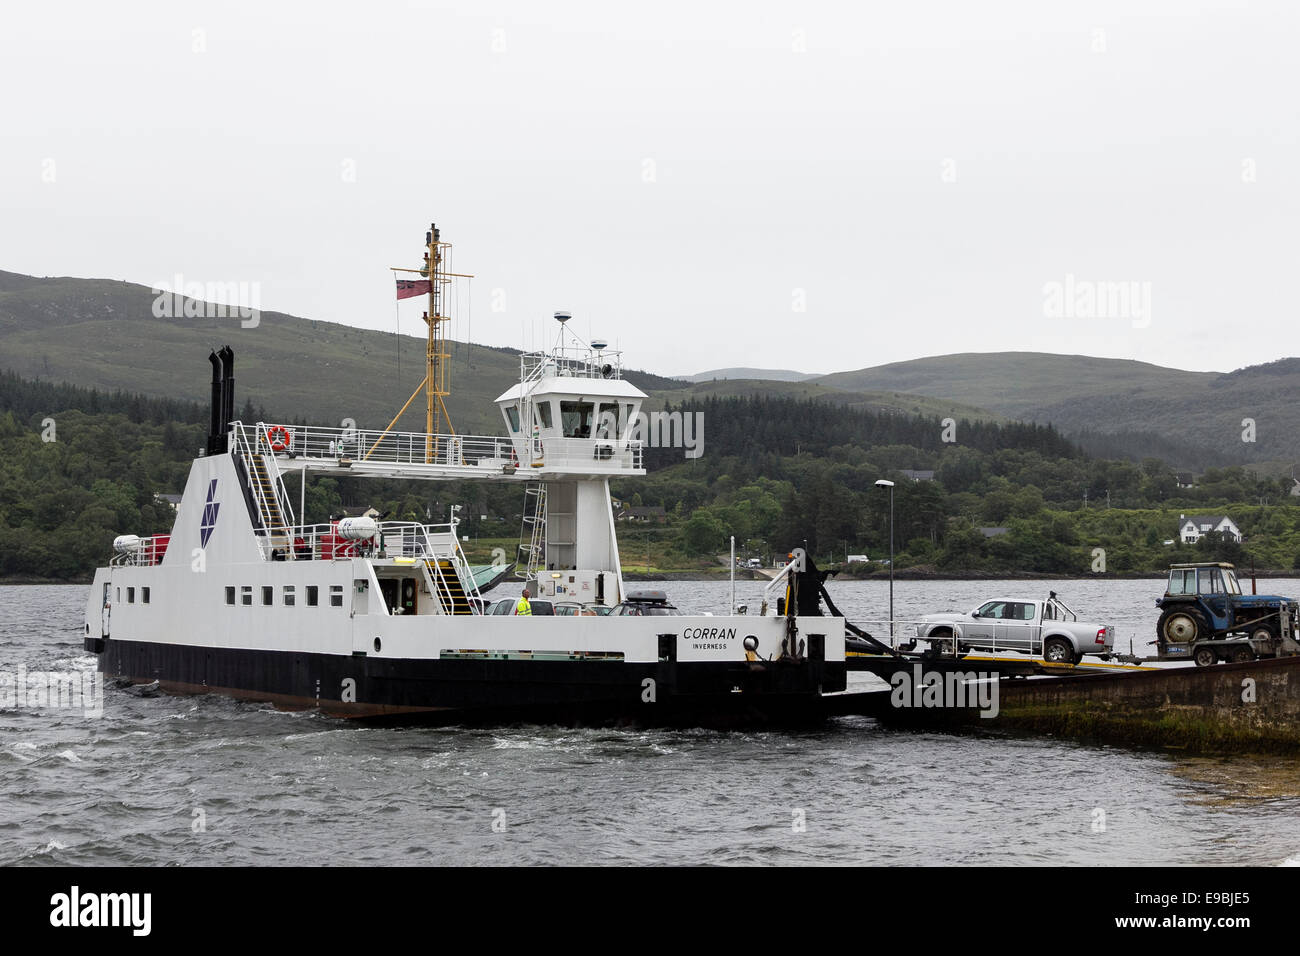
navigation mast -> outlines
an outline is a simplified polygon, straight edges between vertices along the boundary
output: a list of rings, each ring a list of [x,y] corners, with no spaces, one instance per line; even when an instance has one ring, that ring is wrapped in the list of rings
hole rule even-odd
[[[428,282],[428,307],[422,318],[427,327],[426,375],[383,433],[390,431],[423,388],[426,399],[425,458],[427,463],[433,462],[437,453],[437,435],[456,435],[444,400],[450,393],[450,355],[447,350],[446,324],[452,317],[443,314],[447,288],[455,278],[470,278],[474,276],[448,271],[452,244],[440,241],[440,232],[434,223],[426,233],[426,246],[423,265],[417,269],[391,267],[393,272],[417,274]]]

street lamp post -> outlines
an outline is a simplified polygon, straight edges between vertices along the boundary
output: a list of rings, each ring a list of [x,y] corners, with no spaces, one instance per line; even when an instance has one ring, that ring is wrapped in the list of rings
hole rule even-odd
[[[890,514],[890,539],[889,562],[889,623],[890,647],[894,647],[894,603],[893,588],[894,570],[893,566],[894,556],[894,482],[884,479],[875,481],[876,487],[889,488]]]

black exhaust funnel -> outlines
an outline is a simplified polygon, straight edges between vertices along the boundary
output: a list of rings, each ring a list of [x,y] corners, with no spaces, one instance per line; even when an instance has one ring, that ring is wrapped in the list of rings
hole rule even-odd
[[[221,362],[216,352],[210,352],[209,360],[212,365],[210,427],[207,443],[207,451],[209,455],[221,453],[225,450],[223,446],[225,437],[221,425],[221,418],[223,407],[222,383],[223,379]]]
[[[230,424],[233,420],[234,394],[234,377],[233,373],[234,361],[233,350],[227,345],[222,348],[219,354],[223,365],[223,414],[222,429],[223,439],[228,433]]]

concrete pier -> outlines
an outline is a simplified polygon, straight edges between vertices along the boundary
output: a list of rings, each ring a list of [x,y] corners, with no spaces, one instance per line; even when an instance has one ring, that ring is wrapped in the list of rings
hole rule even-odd
[[[968,726],[991,730],[1013,730],[1126,745],[1171,748],[1198,753],[1300,753],[1300,658],[1292,657],[1206,667],[1117,670],[1073,676],[999,680],[996,717],[986,718],[970,707],[900,708],[891,704],[889,691],[859,695],[856,704],[841,702],[839,711],[868,714],[891,724],[919,726]],[[967,671],[981,671],[981,661],[964,661]]]

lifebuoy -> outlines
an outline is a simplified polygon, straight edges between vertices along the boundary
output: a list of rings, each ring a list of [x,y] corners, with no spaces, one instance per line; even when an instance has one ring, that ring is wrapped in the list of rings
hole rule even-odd
[[[292,439],[290,433],[285,426],[275,425],[268,429],[267,434],[267,438],[270,443],[272,451],[278,452],[283,451],[290,447]],[[281,435],[283,439],[277,440],[277,434]]]

